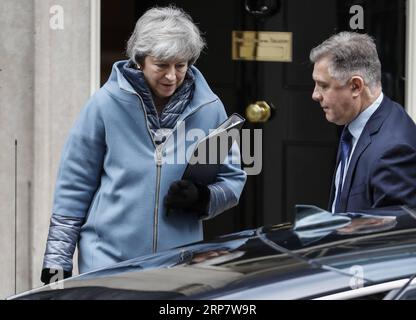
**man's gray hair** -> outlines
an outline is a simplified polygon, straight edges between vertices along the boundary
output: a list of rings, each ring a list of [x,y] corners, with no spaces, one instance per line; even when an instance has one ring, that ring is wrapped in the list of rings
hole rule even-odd
[[[373,88],[378,88],[381,84],[381,64],[377,52],[376,46],[373,38],[366,34],[361,34],[353,32],[341,32],[332,36],[316,47],[311,50],[310,55],[310,62],[315,63],[326,57],[330,58],[329,74],[334,78],[341,82],[346,83],[352,76],[357,75],[361,76],[368,87]]]
[[[195,63],[206,44],[198,28],[193,22],[192,18],[185,12],[182,9],[172,6],[166,7],[155,7],[148,10],[141,16],[137,22],[133,33],[128,41],[127,48],[127,53],[128,57],[138,64],[143,63],[146,56],[152,56],[158,59],[166,61],[173,60],[184,60],[191,64]]]

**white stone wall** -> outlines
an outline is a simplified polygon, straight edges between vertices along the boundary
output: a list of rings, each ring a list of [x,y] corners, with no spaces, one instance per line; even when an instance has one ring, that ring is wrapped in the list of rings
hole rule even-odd
[[[416,51],[416,0],[408,0],[407,5],[407,19],[406,24],[407,28],[406,33],[407,33],[406,46],[406,86],[405,90],[406,96],[405,106],[406,110],[416,123],[416,63],[415,59]]]
[[[91,5],[98,1],[72,0],[2,0],[0,15],[0,142],[2,149],[0,156],[0,180],[2,188],[0,194],[0,279],[0,299],[41,285],[39,279],[51,211],[54,186],[61,151],[69,130],[73,124],[80,110],[90,96],[92,72],[92,62],[98,63],[91,55]],[[63,29],[55,29],[57,20],[56,11],[49,10],[58,4],[63,14]],[[17,139],[17,177],[16,181],[17,197],[15,203],[15,143]]]
[[[33,180],[33,145],[34,51],[33,26],[34,22],[33,1],[21,0],[2,0],[0,14],[0,144],[1,148],[0,157],[0,255],[0,297],[4,297],[13,293],[27,289],[30,285],[30,258],[29,244],[31,230],[29,226],[30,220],[30,200],[31,196],[29,185]],[[15,247],[19,248],[15,255]],[[14,144],[17,140],[17,148]]]

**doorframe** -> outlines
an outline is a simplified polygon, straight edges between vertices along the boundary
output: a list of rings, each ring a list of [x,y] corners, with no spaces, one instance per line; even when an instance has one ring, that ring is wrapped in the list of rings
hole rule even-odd
[[[101,55],[101,0],[91,0],[90,11],[90,95],[91,95],[100,88],[101,75],[101,63],[100,59]]]
[[[416,56],[416,4],[414,0],[407,0],[407,12],[406,31],[407,35],[406,44],[406,64],[405,77],[406,81],[405,92],[405,108],[408,113],[413,120],[416,121],[416,62],[411,58]]]

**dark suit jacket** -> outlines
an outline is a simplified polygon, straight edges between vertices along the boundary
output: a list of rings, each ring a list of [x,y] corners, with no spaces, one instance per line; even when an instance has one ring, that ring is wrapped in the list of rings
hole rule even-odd
[[[370,118],[364,128],[351,158],[341,195],[341,212],[358,212],[365,209],[401,205],[405,205],[416,208],[416,125],[401,106],[385,96],[382,103]],[[334,185],[335,177],[334,173],[329,207],[331,209],[335,191]],[[339,150],[336,163],[339,163]]]

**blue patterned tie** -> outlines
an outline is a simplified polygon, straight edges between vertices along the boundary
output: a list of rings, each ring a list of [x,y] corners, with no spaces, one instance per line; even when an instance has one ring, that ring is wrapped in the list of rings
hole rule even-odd
[[[340,143],[340,162],[341,167],[338,186],[337,193],[337,195],[335,207],[335,212],[340,212],[340,205],[341,193],[343,185],[343,181],[345,166],[348,160],[352,147],[352,136],[347,126],[345,126],[341,136]]]

